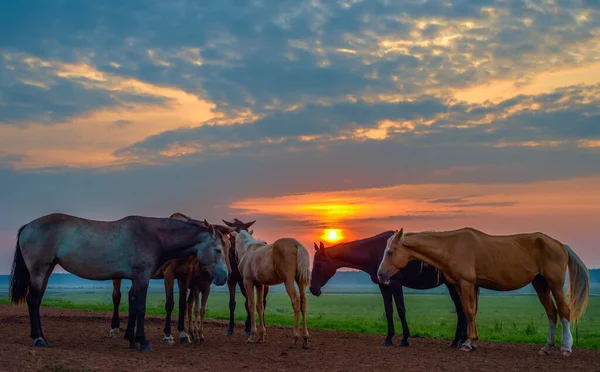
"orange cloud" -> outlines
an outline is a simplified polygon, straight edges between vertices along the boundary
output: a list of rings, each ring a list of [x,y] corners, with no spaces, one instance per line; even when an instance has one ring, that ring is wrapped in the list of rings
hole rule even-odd
[[[544,72],[534,73],[528,82],[519,85],[517,80],[494,80],[487,83],[478,85],[463,89],[455,90],[454,95],[456,99],[472,103],[483,103],[487,101],[497,103],[514,97],[518,95],[536,95],[550,93],[556,89],[563,87],[580,84],[593,85],[600,83],[600,63],[597,62],[577,67],[569,67],[549,72]]]
[[[0,127],[0,148],[7,153],[22,156],[22,160],[16,165],[21,168],[32,168],[49,166],[98,167],[118,164],[125,161],[111,154],[117,150],[162,132],[183,127],[196,127],[211,119],[225,119],[220,115],[214,112],[215,104],[178,88],[147,83],[142,81],[100,71],[88,63],[67,64],[55,61],[47,61],[27,56],[24,61],[33,70],[43,69],[52,75],[72,80],[87,89],[99,89],[115,92],[121,92],[164,99],[167,104],[133,103],[122,102],[119,106],[94,110],[52,125],[31,122],[26,125]],[[36,85],[42,88],[48,85],[44,82],[27,81],[31,85]]]
[[[435,184],[401,185],[391,187],[329,192],[321,192],[265,198],[252,198],[234,202],[229,206],[243,215],[273,216],[287,221],[285,230],[275,224],[264,226],[258,221],[256,228],[264,239],[275,239],[282,235],[298,237],[307,247],[322,239],[323,226],[340,229],[346,241],[372,236],[389,229],[395,230],[402,227],[409,231],[430,230],[445,230],[471,226],[492,234],[506,234],[530,231],[541,231],[557,238],[578,241],[577,237],[593,235],[600,223],[600,194],[597,190],[600,183],[600,176],[567,180],[540,182],[524,184]],[[577,247],[584,259],[592,260],[597,258],[596,247],[590,246]],[[313,227],[299,221],[314,221],[318,224]],[[593,239],[584,241],[589,244]]]

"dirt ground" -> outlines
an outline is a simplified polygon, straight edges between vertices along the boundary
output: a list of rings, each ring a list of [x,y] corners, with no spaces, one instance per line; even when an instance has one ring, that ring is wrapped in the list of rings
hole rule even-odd
[[[162,344],[162,318],[148,317],[146,331],[154,350],[149,352],[129,350],[127,342],[121,338],[109,339],[110,313],[41,308],[43,328],[52,347],[45,349],[34,349],[29,334],[29,320],[26,306],[12,306],[2,305],[0,309],[0,371],[163,371],[167,370],[186,371],[329,371],[441,371],[445,370],[498,371],[600,371],[600,351],[575,349],[571,358],[563,358],[556,349],[547,357],[536,355],[541,345],[528,345],[479,341],[477,352],[465,353],[446,348],[448,340],[412,339],[409,348],[379,346],[383,336],[353,333],[310,330],[310,349],[291,349],[291,328],[267,327],[267,342],[263,344],[247,344],[241,324],[237,327],[235,336],[229,339],[225,334],[225,322],[209,322],[205,326],[206,343],[168,346]]]

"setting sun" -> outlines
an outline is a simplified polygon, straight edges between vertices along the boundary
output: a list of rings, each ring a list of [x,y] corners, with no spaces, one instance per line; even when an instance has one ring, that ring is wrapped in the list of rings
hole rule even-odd
[[[339,241],[343,239],[343,237],[341,229],[325,229],[321,238],[327,241],[327,242],[334,243]]]

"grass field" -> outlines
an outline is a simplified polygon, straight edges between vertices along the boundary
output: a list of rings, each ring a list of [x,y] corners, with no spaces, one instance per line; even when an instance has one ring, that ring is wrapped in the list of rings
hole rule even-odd
[[[524,295],[513,296],[481,295],[479,304],[478,327],[481,339],[488,340],[543,344],[546,339],[548,324],[543,308],[536,296]],[[308,295],[308,328],[314,328],[378,334],[385,335],[387,329],[381,296],[373,293],[327,293],[318,298]],[[453,306],[449,296],[437,294],[405,294],[408,322],[413,336],[444,338],[449,339],[453,338],[456,322]],[[49,289],[44,298],[43,306],[90,310],[112,311],[111,290],[53,290]],[[600,349],[600,297],[591,297],[587,312],[579,324],[579,342],[575,341],[576,347],[596,349]],[[275,290],[268,297],[266,315],[266,324],[291,326],[293,322],[293,314],[288,296]],[[215,291],[210,296],[208,305],[207,318],[224,320],[228,318],[228,294]],[[164,315],[164,292],[154,289],[148,296],[147,314]],[[241,322],[245,319],[243,297],[239,293],[237,298],[236,321]],[[9,303],[4,291],[0,296],[0,303]],[[396,316],[396,334],[401,334],[401,326]],[[123,315],[127,313],[127,306],[122,302],[120,309]],[[560,325],[556,336],[558,342],[561,334]],[[107,332],[111,326],[107,323]]]

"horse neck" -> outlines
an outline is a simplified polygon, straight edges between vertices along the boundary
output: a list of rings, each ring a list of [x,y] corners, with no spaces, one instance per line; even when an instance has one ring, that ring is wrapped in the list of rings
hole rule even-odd
[[[195,245],[202,239],[208,238],[209,233],[200,231],[201,228],[192,224],[184,223],[180,223],[176,220],[166,221],[165,225],[161,226],[156,229],[156,235],[161,243],[163,256],[167,257],[170,259],[182,257],[195,253]]]
[[[235,244],[235,251],[238,261],[249,251],[249,247],[258,242],[254,239],[251,239],[245,238],[243,244]]]
[[[377,245],[370,244],[364,243],[339,245],[334,247],[326,248],[326,254],[336,267],[336,269],[343,268],[351,268],[364,271],[370,274],[376,273],[378,263],[374,262],[371,258],[374,252],[373,247],[377,247]],[[385,241],[382,246],[381,253],[385,248]]]
[[[444,258],[447,250],[445,245],[439,244],[440,240],[435,236],[421,234],[417,233],[418,234],[405,235],[403,244],[409,251],[411,256],[421,261],[440,269],[443,267],[445,260]]]

